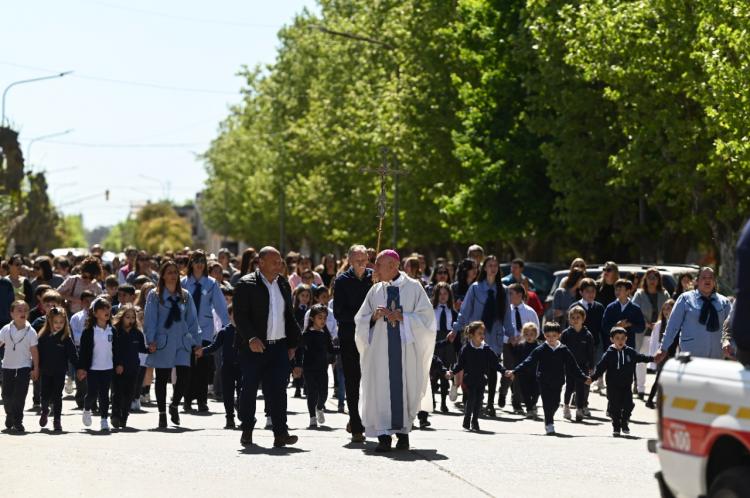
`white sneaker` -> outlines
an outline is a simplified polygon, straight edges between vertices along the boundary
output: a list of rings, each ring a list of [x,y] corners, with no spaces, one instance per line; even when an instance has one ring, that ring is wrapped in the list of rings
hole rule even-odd
[[[324,411],[322,410],[316,410],[317,420],[318,424],[324,424],[325,422],[325,418]]]
[[[151,403],[151,399],[150,392],[143,396],[144,400],[141,402],[146,403]]]
[[[74,382],[72,378],[67,378],[66,380],[64,389],[65,393],[69,395],[73,393],[74,391],[75,386]]]
[[[317,428],[318,426],[316,417],[312,416],[314,417],[310,417],[310,422],[308,428]]]
[[[90,410],[84,410],[82,414],[82,422],[85,427],[90,427],[92,423],[92,414]]]
[[[449,394],[449,398],[451,402],[455,402],[457,400],[458,396],[458,385],[455,383],[453,383],[450,389]]]
[[[266,417],[266,422],[265,429],[272,429],[273,427],[273,425],[271,417]]]
[[[107,418],[102,418],[101,421],[101,431],[109,431],[110,429],[109,425],[108,420]]]
[[[555,429],[554,424],[549,424],[545,426],[546,434],[550,435],[555,433]]]
[[[568,405],[564,405],[563,414],[564,418],[568,420],[572,420],[572,416],[570,408]]]

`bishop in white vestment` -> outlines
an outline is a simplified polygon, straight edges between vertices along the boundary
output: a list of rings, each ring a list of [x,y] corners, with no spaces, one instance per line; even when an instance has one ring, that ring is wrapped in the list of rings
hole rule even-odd
[[[375,265],[375,274],[379,281],[370,290],[355,318],[356,328],[355,338],[360,357],[362,374],[360,411],[366,436],[379,438],[378,451],[390,451],[393,433],[398,437],[397,449],[409,449],[408,433],[419,410],[431,410],[431,399],[427,394],[429,387],[429,370],[433,354],[436,334],[434,310],[422,285],[399,270],[399,256],[394,250],[385,250],[378,255]]]

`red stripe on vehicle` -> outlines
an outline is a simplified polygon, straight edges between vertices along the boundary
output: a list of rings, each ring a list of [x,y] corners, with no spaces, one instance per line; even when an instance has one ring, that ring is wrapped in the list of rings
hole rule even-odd
[[[750,431],[742,431],[729,429],[679,420],[664,418],[662,422],[662,448],[672,451],[703,457],[707,457],[715,440],[721,436],[728,435],[740,441],[750,452]]]

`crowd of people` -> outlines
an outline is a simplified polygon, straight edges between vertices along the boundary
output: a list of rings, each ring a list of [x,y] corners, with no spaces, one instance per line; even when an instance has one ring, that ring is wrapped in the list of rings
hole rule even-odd
[[[274,248],[246,249],[238,258],[224,248],[215,255],[194,249],[154,256],[130,247],[106,264],[97,245],[86,256],[15,255],[0,264],[0,345],[2,349],[2,392],[6,431],[22,432],[29,386],[40,427],[60,431],[63,394],[71,395],[87,428],[97,414],[102,431],[127,428],[130,415],[156,403],[158,429],[180,424],[180,412],[209,412],[208,395],[224,402],[227,429],[242,428],[241,444],[252,444],[258,389],[265,400],[265,427],[273,430],[275,447],[296,443],[297,437],[289,434],[286,417],[287,389],[307,401],[310,429],[325,424],[326,403],[331,392],[339,412],[348,414],[347,430],[356,444],[378,436],[378,451],[390,451],[392,434],[398,436],[397,448],[408,448],[408,432],[412,424],[427,428],[431,414],[462,410],[464,429],[479,431],[479,419],[497,417],[496,407],[543,421],[546,434],[555,434],[554,419],[561,402],[565,419],[581,421],[591,416],[588,406],[589,390],[606,394],[614,435],[627,434],[635,396],[653,409],[655,389],[646,394],[646,371],[659,371],[664,359],[679,350],[710,358],[733,358],[736,351],[731,332],[732,300],[720,294],[712,268],[676,276],[678,285],[673,296],[664,289],[658,268],[647,269],[638,285],[620,276],[616,262],[606,262],[600,280],[589,279],[585,261],[577,258],[553,295],[551,312],[547,314],[521,259],[512,260],[509,275],[501,275],[499,259],[473,244],[457,264],[442,258],[430,263],[419,253],[402,258],[394,250],[378,253],[356,244],[340,259],[328,253],[315,266],[309,256],[291,251],[284,257]],[[378,391],[367,378],[367,359],[360,356],[374,345],[372,335],[382,321],[386,335],[401,329],[401,343],[383,343],[383,353],[393,360],[393,348],[429,339],[429,373],[425,399],[415,418],[402,421],[391,395],[392,427],[383,428],[373,421],[359,395]],[[415,302],[428,302],[433,311],[418,328],[389,290],[401,285],[401,305],[406,297],[404,281],[419,283]],[[391,363],[390,392],[402,388],[411,404],[413,384],[394,384],[393,368],[422,368]],[[373,287],[383,282],[383,306],[371,304]],[[167,400],[167,384],[172,384],[172,398]],[[540,399],[544,416],[537,414]]]

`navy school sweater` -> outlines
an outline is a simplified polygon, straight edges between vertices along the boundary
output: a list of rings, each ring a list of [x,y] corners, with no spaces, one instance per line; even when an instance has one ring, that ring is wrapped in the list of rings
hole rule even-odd
[[[525,374],[536,372],[536,376],[541,384],[553,386],[562,386],[565,382],[566,372],[580,379],[585,379],[586,375],[581,370],[576,361],[571,350],[561,343],[556,349],[552,349],[546,342],[533,350],[526,359],[513,370],[514,374],[520,373]]]
[[[316,371],[325,371],[331,362],[330,359],[335,352],[332,341],[331,336],[326,327],[320,331],[314,330],[309,328],[303,333],[300,344],[297,350],[295,360],[295,366],[301,367],[305,370]]]
[[[44,375],[65,375],[68,369],[69,362],[77,367],[78,361],[78,357],[75,346],[70,336],[62,339],[63,333],[51,334],[48,333],[38,339],[38,346],[40,372]]]
[[[484,343],[478,348],[467,342],[463,347],[459,355],[457,363],[454,372],[464,371],[463,382],[470,387],[477,387],[484,386],[487,381],[487,375],[494,370],[505,374],[506,370],[499,361],[497,356],[488,345]]]
[[[237,364],[237,350],[234,345],[236,330],[235,325],[230,323],[219,331],[210,345],[203,347],[203,354],[214,353],[221,348],[222,352],[222,358],[223,364],[228,366]]]
[[[606,381],[608,386],[624,387],[629,389],[633,382],[635,367],[637,363],[642,363],[654,361],[653,357],[640,354],[630,347],[626,346],[620,350],[616,349],[614,345],[611,345],[602,356],[591,379],[596,380],[606,372]]]
[[[594,354],[594,345],[595,341],[588,329],[584,326],[578,333],[571,326],[563,331],[560,341],[570,349],[573,354],[579,367],[587,372],[593,368],[595,363]]]
[[[147,353],[144,334],[138,328],[132,328],[129,333],[118,327],[113,334],[113,363],[114,367],[123,366],[124,370],[124,374],[136,374],[140,367],[140,360],[139,353]]]

